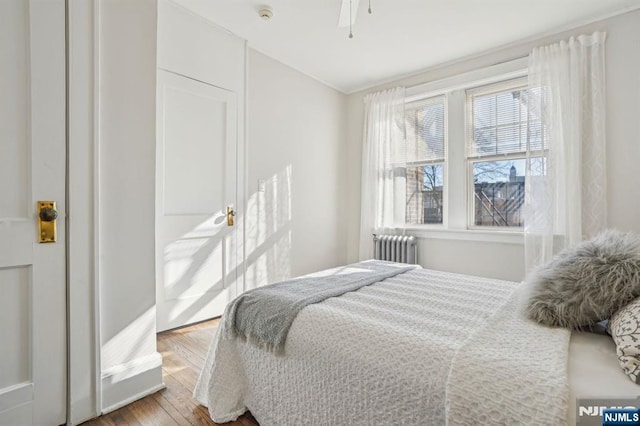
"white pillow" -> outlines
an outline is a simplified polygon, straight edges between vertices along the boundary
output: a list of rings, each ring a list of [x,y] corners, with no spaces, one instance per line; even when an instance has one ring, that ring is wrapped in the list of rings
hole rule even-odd
[[[608,330],[617,346],[617,353],[619,362],[626,375],[635,383],[640,384],[640,298],[637,298],[614,314],[611,318],[608,324]]]

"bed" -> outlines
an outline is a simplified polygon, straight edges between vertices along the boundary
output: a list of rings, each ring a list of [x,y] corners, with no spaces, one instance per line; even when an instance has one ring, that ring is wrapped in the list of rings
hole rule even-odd
[[[310,424],[325,425],[396,424],[437,425],[502,424],[532,424],[543,425],[576,424],[575,397],[637,397],[638,386],[629,381],[617,364],[613,342],[607,337],[540,326],[526,319],[521,312],[527,289],[518,283],[454,274],[418,268],[306,307],[300,311],[289,329],[283,354],[275,355],[241,339],[228,339],[218,328],[194,393],[195,399],[207,407],[215,422],[232,421],[249,409],[261,426]],[[357,264],[312,275],[348,274],[358,270]]]

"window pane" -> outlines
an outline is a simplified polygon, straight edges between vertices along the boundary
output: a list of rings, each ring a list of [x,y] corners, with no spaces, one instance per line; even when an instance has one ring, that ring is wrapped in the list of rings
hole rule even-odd
[[[526,152],[531,137],[539,137],[535,131],[527,132],[529,116],[527,105],[527,87],[519,87],[514,89],[500,90],[491,93],[477,94],[472,93],[468,94],[468,106],[472,108],[473,119],[472,123],[473,127],[472,131],[473,139],[469,151],[469,155],[474,157],[479,156],[509,154]]]
[[[492,155],[497,153],[497,143],[496,132],[495,128],[486,128],[482,129],[476,129],[475,134],[475,147],[476,155]]]
[[[502,161],[480,162],[473,163],[474,192],[473,197],[474,226],[523,227],[522,208],[524,203],[525,185],[525,175],[526,159]]]
[[[520,138],[520,124],[516,124],[497,128],[498,151],[499,153],[508,152],[521,152],[526,150],[524,146],[522,146]]]
[[[445,140],[444,116],[445,112],[444,103],[444,97],[438,97],[407,104],[405,108],[405,124],[407,144],[407,161],[412,162],[421,161],[440,160],[444,160]]]
[[[407,194],[406,223],[411,224],[442,224],[443,220],[443,187],[444,163],[409,167],[408,166],[406,179],[407,185]]]
[[[490,127],[494,127],[496,124],[495,120],[496,102],[495,97],[489,96],[479,97],[474,99],[474,124],[476,129]]]
[[[546,148],[545,143],[545,135],[543,129],[542,123],[538,121],[529,120],[528,126],[523,129],[523,135],[528,141],[529,145],[529,149],[533,151],[538,151],[542,150]]]

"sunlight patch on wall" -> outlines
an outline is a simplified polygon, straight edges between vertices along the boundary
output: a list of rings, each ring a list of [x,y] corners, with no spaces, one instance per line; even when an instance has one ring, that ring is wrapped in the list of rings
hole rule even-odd
[[[103,370],[129,362],[143,355],[155,352],[156,309],[154,305],[132,321],[124,328],[103,344],[101,360]]]
[[[246,241],[246,260],[247,264],[245,280],[245,291],[275,282],[291,278],[291,256],[292,234],[291,230],[292,210],[291,188],[292,182],[292,166],[288,165],[265,181],[264,190],[253,193],[248,199],[247,208],[245,235]]]
[[[218,266],[222,265],[222,241],[208,238],[193,238],[191,239],[182,239],[169,244],[165,250],[164,280],[165,292],[165,300],[170,300],[180,297],[189,297],[196,296],[209,291],[214,287],[222,287],[222,269]]]

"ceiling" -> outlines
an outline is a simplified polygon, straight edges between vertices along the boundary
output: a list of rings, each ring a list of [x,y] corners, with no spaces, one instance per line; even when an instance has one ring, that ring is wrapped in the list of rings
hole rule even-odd
[[[345,93],[351,93],[397,77],[415,73],[423,69],[542,34],[563,30],[629,10],[640,8],[640,0],[371,0],[372,14],[367,14],[368,0],[360,0],[353,31],[354,38],[348,39],[349,29],[336,26],[342,0],[174,0],[177,2],[247,40],[250,47]],[[259,18],[258,11],[265,7],[272,8],[273,16],[269,21]]]

